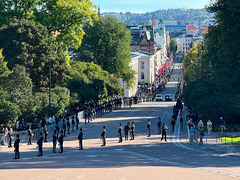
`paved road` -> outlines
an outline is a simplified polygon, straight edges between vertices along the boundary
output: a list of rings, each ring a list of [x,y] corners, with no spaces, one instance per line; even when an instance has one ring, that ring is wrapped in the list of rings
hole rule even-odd
[[[63,154],[52,154],[51,149],[52,143],[44,143],[44,157],[36,157],[37,151],[35,145],[29,146],[22,144],[20,148],[21,156],[21,160],[13,160],[13,149],[9,149],[3,146],[0,150],[0,179],[95,179],[175,179],[235,179],[240,178],[240,164],[239,159],[234,159],[218,156],[208,153],[196,151],[182,147],[178,143],[173,134],[169,130],[168,137],[168,141],[161,142],[160,137],[157,133],[157,119],[160,115],[162,119],[170,128],[170,124],[172,113],[172,108],[175,102],[148,102],[135,105],[131,108],[121,109],[105,115],[86,125],[83,125],[84,135],[84,151],[77,150],[77,132],[72,133],[65,138]],[[122,141],[124,143],[118,143],[117,131],[120,121],[124,127],[126,123],[134,121],[136,126],[136,135],[135,140]],[[101,147],[100,135],[103,124],[107,130],[107,147]],[[151,137],[147,137],[146,129],[147,119],[151,119],[152,129],[152,133]],[[177,82],[172,81],[166,87],[166,93],[174,93],[174,86]],[[178,70],[172,73],[177,76]]]

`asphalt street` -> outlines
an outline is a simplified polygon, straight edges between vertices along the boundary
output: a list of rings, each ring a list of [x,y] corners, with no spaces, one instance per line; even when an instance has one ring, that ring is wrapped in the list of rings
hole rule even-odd
[[[172,109],[176,102],[151,102],[146,102],[134,105],[130,108],[124,108],[105,115],[95,120],[88,124],[82,124],[84,136],[84,151],[78,151],[77,131],[64,138],[64,154],[52,154],[52,142],[44,143],[44,153],[43,157],[36,157],[37,153],[36,144],[29,146],[25,144],[21,144],[20,149],[20,159],[16,160],[12,159],[14,155],[13,149],[5,147],[0,147],[0,179],[71,179],[122,179],[199,179],[236,179],[240,178],[240,164],[239,159],[233,159],[215,155],[210,153],[201,152],[190,149],[184,148],[177,144],[176,134],[171,133],[170,124],[172,113]],[[135,140],[125,140],[121,143],[118,143],[118,139],[117,132],[119,127],[119,123],[123,123],[123,127],[128,123],[134,121],[136,127],[135,136]],[[173,98],[176,90],[177,81],[180,75],[180,69],[178,63],[174,69],[172,77],[165,90],[162,94],[172,94]],[[161,116],[162,122],[166,122],[169,128],[168,133],[167,142],[160,140],[161,135],[158,134],[157,125],[157,118]],[[103,126],[106,126],[106,131],[107,143],[105,147],[101,147],[100,135]],[[151,120],[151,137],[147,137],[146,127],[148,118]]]

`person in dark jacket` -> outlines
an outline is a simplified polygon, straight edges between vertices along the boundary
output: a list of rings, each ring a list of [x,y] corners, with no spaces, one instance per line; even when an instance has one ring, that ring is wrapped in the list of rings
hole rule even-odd
[[[68,117],[67,119],[67,129],[69,135],[70,133],[70,122]]]
[[[83,142],[82,144],[83,136],[83,132],[81,127],[80,130],[78,137],[79,143],[79,150],[83,150]]]
[[[134,140],[135,127],[134,120],[131,125],[131,139],[129,140]]]
[[[31,125],[30,127],[29,125],[28,134],[28,145],[32,145],[31,141],[33,133],[32,135]]]
[[[159,134],[161,134],[161,118],[159,116],[157,126]]]
[[[122,128],[122,124],[120,122],[120,126],[118,130],[119,139],[119,143],[122,142],[122,133],[123,129]]]
[[[101,138],[103,143],[102,146],[105,146],[106,144],[106,127],[104,125],[103,128],[101,135]]]
[[[64,118],[63,120],[63,132],[64,132],[63,134],[65,137],[66,133],[66,124]]]
[[[37,156],[42,156],[43,154],[43,149],[42,151],[43,143],[43,134],[44,133],[40,132],[40,137],[37,142],[39,153]]]
[[[164,137],[165,141],[168,141],[166,139],[167,131],[168,127],[167,129],[166,123],[163,123],[162,130],[162,136],[161,141],[162,141]]]
[[[72,132],[74,132],[75,124],[75,120],[73,115],[72,117]]]
[[[44,133],[44,142],[47,142],[47,134],[48,134],[46,125],[45,124]]]
[[[19,147],[20,139],[19,138],[19,134],[17,134],[17,137],[14,144],[15,151],[14,149],[15,153],[15,157],[12,159],[19,159],[20,158]]]
[[[53,140],[52,139],[53,145],[53,153],[56,153],[56,150],[57,138],[56,130],[54,130],[54,132],[52,136]]]
[[[78,127],[79,123],[78,112],[76,115],[76,129],[80,129]]]
[[[130,123],[126,123],[128,124],[124,127],[125,135],[125,140],[128,140],[128,136],[130,128]]]
[[[146,127],[147,133],[148,131],[148,136],[146,137],[150,137],[151,135],[151,126],[150,119],[148,119],[148,123]]]
[[[63,139],[64,135],[63,137],[63,132],[61,129],[61,131],[60,134],[61,132],[59,139],[58,140],[60,148],[60,149],[59,153],[63,153]]]

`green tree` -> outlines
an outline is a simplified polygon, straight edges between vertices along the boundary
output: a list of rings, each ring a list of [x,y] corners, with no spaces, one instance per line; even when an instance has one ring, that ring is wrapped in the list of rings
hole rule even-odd
[[[0,29],[0,48],[3,48],[3,54],[7,63],[8,69],[12,70],[15,65],[18,64],[24,66],[29,74],[32,80],[33,84],[35,90],[39,90],[40,88],[48,86],[49,82],[49,61],[51,58],[52,82],[53,87],[57,84],[61,84],[66,75],[69,66],[67,58],[62,54],[56,54],[56,47],[54,43],[54,38],[52,37],[49,38],[48,33],[45,27],[36,23],[32,21],[26,20],[19,20],[21,21],[10,22],[9,26],[5,26]]]
[[[64,49],[70,46],[77,47],[81,44],[81,41],[84,34],[82,27],[85,23],[91,24],[93,19],[97,19],[96,6],[89,0],[17,0],[0,0],[0,27],[4,24],[8,25],[12,18],[15,18],[19,20],[23,18],[32,19],[37,22],[43,25],[47,28],[49,34],[56,33],[57,36],[56,41],[58,42],[58,46],[63,46]]]
[[[171,39],[170,42],[170,51],[172,52],[176,52],[177,50],[177,43],[175,39]]]
[[[87,34],[84,36],[82,44],[76,52],[77,56],[76,57],[77,60],[88,62],[87,61],[96,63],[111,74],[113,74],[119,78],[121,78],[131,86],[132,81],[134,78],[134,72],[131,68],[129,64],[131,60],[130,48],[131,36],[130,31],[126,28],[125,24],[121,23],[116,18],[108,17],[101,17],[99,21],[94,21],[93,26],[85,26],[84,30]]]

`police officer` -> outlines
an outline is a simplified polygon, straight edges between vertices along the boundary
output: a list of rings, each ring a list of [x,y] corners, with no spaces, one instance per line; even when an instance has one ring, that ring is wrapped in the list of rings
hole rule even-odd
[[[148,136],[146,137],[150,137],[151,135],[151,126],[150,119],[148,119],[148,123],[146,129],[148,133]]]
[[[120,126],[118,130],[119,140],[118,144],[119,143],[123,142],[122,141],[122,133],[123,129],[122,128],[122,124],[120,122]]]
[[[162,130],[162,136],[161,141],[162,141],[164,137],[165,141],[168,141],[166,139],[167,131],[168,127],[167,129],[166,123],[163,123]]]
[[[39,153],[37,156],[42,156],[43,154],[43,149],[42,151],[43,143],[43,134],[44,133],[40,132],[40,137],[37,142]]]
[[[54,130],[54,132],[52,136],[53,140],[52,139],[53,145],[53,153],[56,153],[56,150],[57,138],[56,130]]]
[[[106,129],[104,125],[103,128],[101,135],[101,138],[103,143],[102,146],[105,146],[106,144]]]
[[[31,141],[32,137],[32,133],[31,126],[29,126],[28,133],[28,145],[32,145]]]
[[[60,134],[61,132],[59,139],[58,140],[60,148],[60,149],[59,153],[63,153],[63,139],[64,135],[63,137],[63,132],[61,129],[61,131]]]
[[[131,139],[129,140],[134,140],[135,127],[134,120],[131,125]]]
[[[79,150],[83,150],[83,146],[82,142],[83,138],[83,132],[81,127],[80,130],[78,137],[79,143]]]
[[[12,159],[19,159],[20,158],[19,147],[20,139],[19,138],[19,134],[17,134],[17,137],[14,144],[15,151],[14,149],[15,153],[15,157]]]

